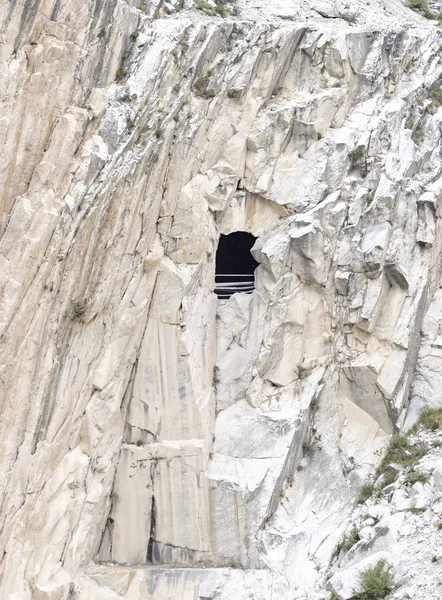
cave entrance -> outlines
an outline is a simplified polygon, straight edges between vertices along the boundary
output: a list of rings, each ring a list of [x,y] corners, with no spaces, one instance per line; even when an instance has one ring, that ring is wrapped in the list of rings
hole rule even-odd
[[[257,238],[249,233],[240,231],[225,235],[221,234],[218,246],[216,256],[215,292],[219,299],[227,299],[236,293],[250,293],[254,290],[255,284],[255,270],[259,263],[255,260],[250,251],[254,244]]]

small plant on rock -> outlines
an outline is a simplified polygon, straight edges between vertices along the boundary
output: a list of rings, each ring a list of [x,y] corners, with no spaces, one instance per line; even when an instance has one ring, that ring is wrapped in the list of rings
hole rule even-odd
[[[351,151],[348,156],[349,156],[352,170],[353,169],[359,170],[362,177],[365,178],[368,173],[368,168],[367,159],[365,151],[363,147],[359,146]]]
[[[433,87],[429,93],[429,96],[431,100],[432,101],[430,107],[426,110],[431,113],[429,114],[433,114],[437,111],[435,110],[442,105],[442,89],[441,87],[438,83],[437,85]]]
[[[208,83],[210,78],[213,73],[213,69],[211,69],[206,72],[204,76],[198,79],[194,82],[193,87],[195,91],[198,95],[202,97],[207,98],[211,96],[207,91]]]
[[[342,551],[346,552],[352,548],[360,539],[358,530],[356,526],[354,526],[348,535],[344,535],[342,539],[338,543],[335,548],[332,555],[332,559],[339,556]]]
[[[417,125],[412,134],[412,137],[413,141],[417,144],[421,142],[424,137],[424,129],[422,125]]]
[[[416,514],[414,515],[420,514],[426,511],[426,508],[424,508],[412,507],[408,509],[408,513],[409,512],[412,514]]]
[[[359,496],[358,501],[358,503],[362,504],[370,497],[375,493],[376,489],[374,485],[370,484],[366,484],[361,487]]]
[[[420,425],[425,429],[432,431],[436,431],[442,427],[442,408],[437,408],[433,409],[429,409],[423,412],[420,417],[417,423],[413,427],[410,432],[415,433],[418,429]]]
[[[224,18],[229,16],[238,14],[238,9],[234,2],[235,1],[219,0],[215,0],[215,5],[210,4],[207,0],[195,0],[195,4],[196,8],[200,10],[205,14],[209,16],[220,16]]]
[[[118,84],[120,82],[126,77],[127,73],[127,69],[124,66],[120,66],[116,71],[115,80]]]
[[[302,365],[299,365],[298,368],[297,373],[298,371],[298,378],[301,380],[307,378],[310,373],[311,369]]]
[[[358,161],[362,159],[364,155],[363,148],[359,147],[349,152],[349,157],[352,164],[353,165],[355,165]]]
[[[408,0],[408,7],[421,13],[425,18],[430,19],[436,19],[437,17],[430,9],[429,5],[427,0]]]
[[[133,44],[138,38],[140,33],[140,31],[141,30],[137,29],[131,34],[130,39]]]
[[[427,474],[417,471],[412,470],[414,471],[409,472],[407,476],[407,482],[411,484],[418,483],[416,482],[422,483],[424,484],[428,482],[429,478]]]
[[[72,305],[71,319],[79,319],[85,312],[87,308],[87,302],[85,301],[78,301],[80,302],[74,302]]]
[[[412,467],[425,455],[429,448],[422,444],[410,444],[408,437],[405,435],[398,435],[392,440],[382,461],[377,470],[377,476],[383,475],[384,479],[383,483],[384,487],[394,481],[397,475],[397,471],[393,466],[394,464],[406,467]]]
[[[393,580],[392,567],[387,564],[385,560],[380,560],[375,566],[364,571],[360,575],[362,587],[362,591],[353,596],[352,600],[380,600],[386,598],[389,593],[394,589]]]

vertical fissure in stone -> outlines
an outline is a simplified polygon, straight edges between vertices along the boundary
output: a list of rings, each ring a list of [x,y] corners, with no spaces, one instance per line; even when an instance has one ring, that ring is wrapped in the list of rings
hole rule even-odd
[[[156,510],[155,497],[152,495],[151,510],[150,528],[149,539],[147,549],[147,554],[146,559],[147,563],[153,563],[153,547],[155,539],[156,529]]]

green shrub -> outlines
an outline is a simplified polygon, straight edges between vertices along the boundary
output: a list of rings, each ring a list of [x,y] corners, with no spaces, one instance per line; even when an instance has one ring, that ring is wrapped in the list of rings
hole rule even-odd
[[[207,85],[207,78],[203,77],[201,78],[200,78],[195,81],[193,86],[197,92],[202,96],[205,92]]]
[[[363,504],[367,499],[373,495],[376,490],[375,486],[371,484],[366,484],[361,487],[358,500],[358,503]]]
[[[422,426],[428,429],[435,430],[442,426],[442,408],[440,409],[430,409],[421,414],[420,419],[406,435],[398,435],[392,439],[388,447],[385,455],[376,471],[376,477],[382,477],[382,485],[378,481],[377,486],[370,484],[366,484],[361,487],[359,498],[361,504],[375,492],[380,496],[383,489],[395,481],[398,474],[398,468],[393,465],[411,468],[415,466],[423,456],[427,453],[429,449],[427,445],[422,443],[411,444],[409,440],[409,435],[416,432],[419,427]],[[412,469],[406,479],[410,483],[420,482],[425,483],[428,481],[428,476]]]
[[[424,444],[418,444],[412,445],[409,441],[407,435],[397,435],[391,442],[383,459],[376,472],[378,476],[384,475],[384,487],[394,481],[397,473],[391,465],[396,464],[406,467],[412,467],[425,455],[428,449]]]
[[[193,87],[197,95],[207,98],[212,94],[208,94],[207,89],[208,84],[209,80],[213,73],[213,69],[209,69],[202,77],[198,79],[194,82]]]
[[[195,3],[196,8],[208,15],[210,16],[214,15],[213,8],[209,3],[204,0],[196,0]]]
[[[385,598],[393,589],[393,582],[392,567],[387,564],[385,560],[380,560],[375,566],[364,571],[360,575],[361,582],[363,591],[355,595],[352,600],[379,600]]]
[[[140,33],[140,31],[141,30],[137,29],[131,34],[130,39],[133,44],[138,38]]]
[[[424,137],[424,129],[422,125],[417,125],[412,134],[412,138],[415,143],[417,144],[421,142]]]
[[[382,474],[383,477],[382,484],[383,489],[393,483],[396,479],[398,472],[395,468],[390,465],[386,467]]]
[[[432,20],[437,20],[438,16],[429,9],[427,9],[422,11],[422,15],[426,18]]]
[[[412,507],[408,509],[408,513],[409,512],[413,514],[420,514],[426,511],[426,508],[422,508]]]
[[[362,148],[363,147],[358,147],[350,152],[349,155],[350,160],[352,164],[353,165],[354,165],[364,157],[364,152]]]
[[[408,0],[408,7],[412,9],[420,12],[425,18],[433,20],[438,20],[438,15],[431,10],[427,0]]]
[[[225,0],[215,0],[215,6],[211,5],[205,0],[195,0],[195,4],[196,8],[200,10],[209,16],[220,16],[224,18],[228,16],[238,14],[238,10],[232,1],[229,3]]]
[[[365,178],[368,173],[367,164],[367,160],[365,152],[365,148],[359,146],[351,151],[348,155],[351,163],[351,168],[359,170],[362,177]]]
[[[218,366],[214,366],[213,371],[213,386],[216,386],[220,381],[220,370]]]
[[[425,18],[431,19],[435,19],[438,17],[430,9],[429,5],[427,0],[408,0],[408,7],[412,9],[420,12]]]
[[[412,470],[414,471],[409,472],[407,476],[407,482],[411,484],[413,484],[417,482],[423,483],[424,484],[428,482],[429,478],[427,474],[417,471]]]
[[[115,80],[118,84],[120,82],[126,77],[127,73],[127,69],[125,67],[121,66],[116,70]]]
[[[405,126],[407,129],[412,129],[414,126],[414,120],[410,117],[409,117],[406,119]]]
[[[434,114],[437,108],[441,106],[442,104],[442,90],[441,85],[437,84],[431,90],[430,89],[429,96],[432,101],[431,105],[430,106],[432,110],[430,111],[429,109],[430,114]]]
[[[411,430],[411,433],[415,433],[420,426],[431,431],[435,431],[441,428],[442,424],[442,408],[437,408],[433,409],[429,409],[423,412],[420,416],[418,421]]]
[[[358,530],[356,526],[354,526],[348,535],[344,535],[338,543],[335,548],[332,554],[332,559],[339,556],[342,551],[347,551],[355,545],[360,539]]]

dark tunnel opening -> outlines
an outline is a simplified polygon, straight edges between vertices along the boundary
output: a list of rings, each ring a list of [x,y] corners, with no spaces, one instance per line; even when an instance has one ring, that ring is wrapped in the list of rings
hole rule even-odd
[[[219,241],[216,257],[216,263],[215,292],[219,299],[227,299],[235,293],[251,293],[254,288],[254,272],[259,263],[254,258],[250,252],[257,238],[251,234],[246,232],[234,232],[227,235],[221,235]]]

